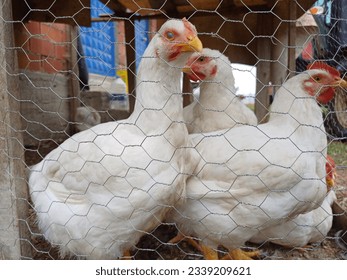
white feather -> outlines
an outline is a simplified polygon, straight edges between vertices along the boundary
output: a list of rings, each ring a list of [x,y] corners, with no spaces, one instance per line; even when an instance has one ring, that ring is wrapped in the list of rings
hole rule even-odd
[[[96,111],[93,107],[89,106],[81,106],[76,109],[75,121],[76,119],[76,127],[78,131],[82,131],[90,128],[101,123],[101,117],[98,111]]]
[[[74,135],[48,154],[43,160],[32,168],[29,180],[30,194],[37,214],[38,224],[45,238],[54,245],[58,246],[62,255],[71,254],[81,258],[98,259],[109,259],[121,257],[125,251],[135,245],[143,234],[150,232],[159,225],[166,213],[175,203],[185,190],[185,174],[190,173],[189,151],[180,148],[186,146],[188,141],[188,133],[183,120],[182,96],[180,94],[180,82],[181,70],[189,54],[183,53],[175,60],[168,62],[165,58],[168,41],[162,37],[166,28],[173,28],[179,33],[185,32],[183,21],[171,20],[166,22],[149,44],[141,61],[137,81],[137,98],[134,113],[126,120],[106,123],[98,125]]]
[[[267,241],[288,247],[303,247],[310,243],[322,242],[326,237],[332,226],[333,220],[332,204],[336,199],[335,191],[331,190],[327,195],[322,204],[317,208],[307,213],[299,215],[293,219],[287,222],[281,223],[272,227],[264,229],[260,233],[253,237],[250,241],[256,243],[263,243]]]
[[[303,84],[311,75],[326,72],[319,70],[311,70],[292,78],[282,85],[278,91],[272,107],[270,118],[268,123],[255,126],[246,125],[216,132],[190,135],[192,146],[196,151],[195,158],[199,161],[194,172],[195,176],[190,177],[187,181],[187,200],[177,205],[170,219],[175,221],[180,231],[187,236],[195,236],[202,239],[203,243],[216,249],[218,245],[222,245],[231,250],[239,247],[256,235],[259,231],[316,208],[320,206],[326,194],[325,171],[327,141],[321,111],[314,97],[309,96],[304,90]]]
[[[242,103],[236,95],[235,81],[230,61],[226,56],[215,50],[204,48],[201,53],[192,55],[189,60],[196,65],[199,65],[199,57],[207,57],[213,59],[200,71],[204,71],[206,78],[201,82],[199,99],[184,108],[184,117],[189,133],[209,132],[227,128],[235,127],[246,124],[253,125],[257,125],[257,119],[253,111],[249,109],[246,105]],[[216,74],[211,76],[211,70],[216,67]]]

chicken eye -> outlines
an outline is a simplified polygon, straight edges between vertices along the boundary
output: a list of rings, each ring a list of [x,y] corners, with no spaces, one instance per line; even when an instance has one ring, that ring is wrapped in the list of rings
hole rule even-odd
[[[166,38],[169,40],[173,40],[174,38],[175,37],[173,32],[169,31],[167,32],[166,33]]]
[[[315,76],[314,79],[317,83],[318,82],[322,79],[318,76]]]
[[[205,61],[205,57],[201,56],[202,57],[199,57],[198,61],[200,62],[204,62]]]

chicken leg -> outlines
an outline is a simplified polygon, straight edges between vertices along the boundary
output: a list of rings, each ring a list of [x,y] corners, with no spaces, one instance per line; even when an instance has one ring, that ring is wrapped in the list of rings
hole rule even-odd
[[[224,260],[253,260],[254,257],[259,257],[260,253],[258,250],[250,252],[247,252],[240,249],[233,249],[235,250],[230,250],[227,255],[222,258]]]
[[[201,247],[198,243],[197,241],[196,241],[192,238],[186,236],[179,232],[176,236],[168,241],[169,244],[174,244],[178,243],[183,240],[186,239],[187,242],[193,247],[199,251],[201,251]]]
[[[201,252],[206,260],[218,260],[218,253],[214,250],[209,247],[202,244],[201,245],[195,240],[193,238],[187,237],[181,233],[179,232],[175,237],[170,240],[169,241],[168,243],[174,244],[186,239],[187,242],[197,250]]]
[[[121,260],[131,260],[133,259],[133,255],[132,255],[130,250],[126,250],[123,255],[120,259]]]

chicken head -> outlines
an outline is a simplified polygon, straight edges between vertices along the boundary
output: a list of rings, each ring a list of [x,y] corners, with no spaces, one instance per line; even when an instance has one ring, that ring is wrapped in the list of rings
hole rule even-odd
[[[329,155],[327,155],[326,170],[327,175],[326,176],[326,181],[328,189],[329,190],[334,187],[335,183],[336,175],[336,166],[335,162],[331,156]]]
[[[318,102],[324,104],[328,103],[334,96],[335,92],[334,88],[339,86],[343,87],[347,87],[347,82],[340,78],[340,74],[338,70],[320,61],[316,61],[308,65],[308,70],[311,70],[308,78],[304,80],[303,85],[305,91],[312,96],[316,96]]]
[[[157,43],[156,56],[165,60],[166,61],[171,61],[175,60],[179,57],[181,53],[187,52],[202,51],[202,44],[200,40],[197,36],[197,32],[195,27],[190,22],[185,19],[181,20],[177,20],[173,19],[166,22],[162,26],[158,32],[157,39],[156,37]]]
[[[191,55],[182,71],[188,75],[189,79],[193,81],[212,80],[217,73],[218,69],[217,60],[220,56],[220,52],[206,48],[200,53],[196,53]]]

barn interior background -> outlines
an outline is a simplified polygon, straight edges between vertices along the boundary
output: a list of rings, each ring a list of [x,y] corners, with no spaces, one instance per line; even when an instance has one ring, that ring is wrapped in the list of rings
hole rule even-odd
[[[276,85],[280,85],[297,71],[303,71],[307,62],[318,58],[327,60],[345,75],[347,65],[344,53],[347,42],[347,18],[337,18],[330,6],[335,1],[275,0],[162,0],[158,1],[92,0],[62,1],[13,0],[0,2],[0,93],[1,97],[0,112],[0,259],[58,259],[58,254],[44,239],[35,225],[35,214],[32,209],[27,189],[26,168],[38,162],[50,151],[76,132],[101,122],[127,118],[133,110],[136,96],[135,80],[137,66],[148,43],[163,22],[169,18],[187,18],[196,26],[204,46],[217,49],[229,57],[232,63],[246,64],[256,68],[256,83],[254,108],[259,121],[265,123],[272,94],[276,92]],[[339,230],[343,230],[342,241],[347,242],[347,223],[346,219],[347,199],[347,147],[345,141],[347,137],[347,97],[341,93],[324,110],[330,150],[336,161],[338,174],[336,191],[338,199],[334,206],[334,226],[322,245],[303,250],[288,249],[268,244],[262,246],[269,252],[264,258],[277,259],[338,259],[347,252],[337,245],[334,234]],[[175,234],[175,226],[165,224],[143,238],[138,246],[135,259],[196,259],[202,256],[186,243],[166,244]],[[188,93],[192,90],[189,80],[184,77],[183,92]],[[316,5],[324,8],[313,15],[307,11]],[[184,97],[184,106],[192,102],[192,96],[187,93]],[[345,34],[346,38],[336,38],[337,34]]]

